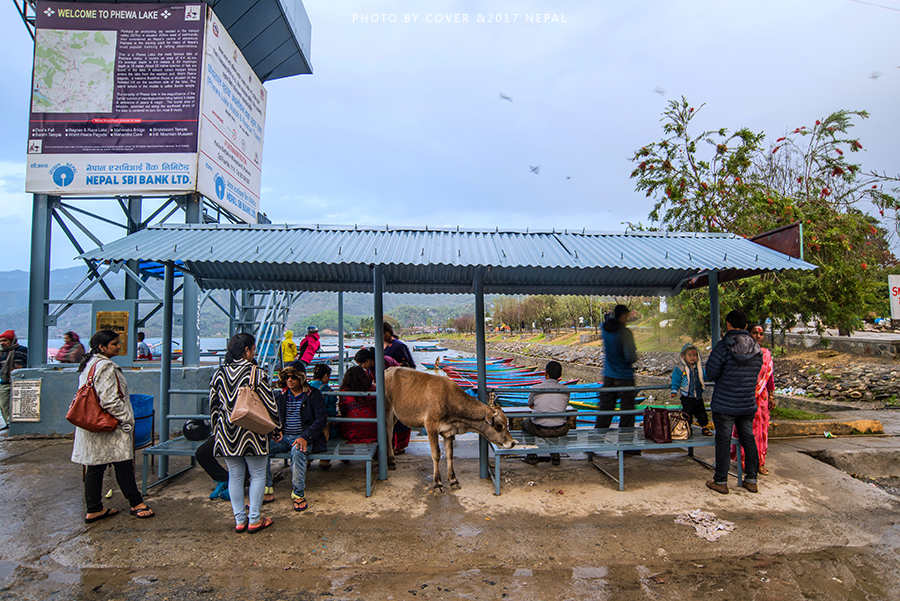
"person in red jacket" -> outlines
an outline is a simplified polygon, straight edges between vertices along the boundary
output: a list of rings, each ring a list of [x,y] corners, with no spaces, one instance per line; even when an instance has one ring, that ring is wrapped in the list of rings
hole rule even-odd
[[[309,326],[307,329],[307,334],[297,347],[297,358],[288,365],[305,373],[308,366],[314,356],[321,346],[318,330],[316,326]]]

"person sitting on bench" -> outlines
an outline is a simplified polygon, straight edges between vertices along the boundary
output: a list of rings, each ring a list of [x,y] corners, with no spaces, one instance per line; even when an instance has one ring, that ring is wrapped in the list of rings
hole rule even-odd
[[[281,370],[279,385],[283,390],[276,391],[274,396],[282,426],[273,433],[269,448],[269,457],[282,453],[290,453],[292,470],[292,492],[293,510],[304,511],[308,507],[305,495],[305,482],[308,463],[307,454],[323,453],[327,447],[327,442],[323,431],[327,423],[326,404],[321,392],[307,383],[305,373],[292,367],[286,367]],[[271,490],[273,483],[271,468],[267,465],[267,479],[266,486]]]
[[[527,418],[523,419],[522,428],[526,433],[545,438],[564,436],[569,430],[567,419],[562,416],[559,417],[547,417]],[[567,410],[569,399],[569,393],[555,392],[533,392],[529,395],[528,404],[535,412],[562,412]],[[533,386],[533,389],[551,388],[567,388],[558,381],[562,374],[561,364],[555,361],[549,361],[545,367],[546,379],[542,382]],[[528,454],[525,461],[530,464],[537,464],[539,460],[537,454]],[[556,466],[560,464],[560,454],[551,454],[551,463]]]

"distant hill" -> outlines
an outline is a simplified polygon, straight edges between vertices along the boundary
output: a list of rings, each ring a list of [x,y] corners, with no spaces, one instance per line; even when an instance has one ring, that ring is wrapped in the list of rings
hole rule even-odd
[[[402,325],[423,325],[430,317],[436,326],[444,323],[447,318],[474,311],[474,299],[468,295],[386,294],[384,298],[384,311],[400,321]],[[15,329],[20,337],[27,337],[27,313],[29,273],[21,270],[0,271],[0,330]],[[302,294],[291,308],[288,321],[289,326],[320,313],[337,310],[338,294],[331,292],[308,292]],[[87,272],[86,267],[76,267],[52,270],[50,274],[50,298],[54,300],[65,299],[84,278]],[[56,326],[50,328],[50,338],[60,338],[64,332],[71,330],[83,335],[88,334],[90,327],[89,305],[74,305],[59,318]],[[228,318],[213,303],[206,303],[201,311],[200,332],[201,337],[219,337],[228,335]],[[344,312],[346,316],[368,317],[372,315],[373,295],[361,293],[344,293]],[[124,295],[124,274],[108,274],[104,281],[119,299]],[[143,329],[149,337],[159,337],[161,333],[161,316],[159,311]],[[101,286],[95,286],[82,298],[90,300],[108,299]],[[146,284],[158,295],[162,295],[162,280],[150,279]],[[213,297],[224,306],[228,306],[227,292],[214,292]],[[175,327],[173,334],[180,337],[180,327]]]

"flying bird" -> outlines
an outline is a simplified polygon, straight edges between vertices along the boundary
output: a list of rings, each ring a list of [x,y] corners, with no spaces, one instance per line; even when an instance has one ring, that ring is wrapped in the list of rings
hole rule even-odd
[[[664,89],[658,86],[656,86],[654,90],[655,93],[661,96],[664,96],[666,92]]]
[[[513,102],[513,98],[510,96],[504,95],[501,91],[499,94],[501,100],[506,100],[512,103]]]
[[[540,173],[540,166],[531,166],[529,165],[530,172],[536,174],[536,175]]]
[[[566,178],[568,180],[570,180],[572,177],[573,176],[567,175]]]
[[[873,80],[878,80],[883,74],[883,73],[875,71],[868,76],[868,77]]]

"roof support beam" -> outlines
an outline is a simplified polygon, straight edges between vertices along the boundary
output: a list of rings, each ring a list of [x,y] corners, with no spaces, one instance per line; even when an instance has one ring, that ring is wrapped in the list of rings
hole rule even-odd
[[[374,320],[375,330],[374,335],[376,394],[376,402],[379,473],[379,480],[386,480],[388,476],[387,453],[387,444],[392,444],[392,433],[386,433],[385,396],[384,367],[384,345],[380,343],[378,334],[381,330],[378,324],[383,324],[383,300],[384,278],[382,265],[375,265],[373,269],[374,291]]]
[[[161,443],[168,441],[170,429],[169,419],[170,409],[170,388],[172,364],[173,297],[174,293],[174,263],[170,261],[165,263],[164,278],[161,352],[160,363],[160,381],[159,404],[160,427],[159,434]],[[160,480],[168,478],[168,456],[160,454],[158,476]]]
[[[475,299],[475,315],[476,337],[478,394],[479,401],[486,404],[487,400],[486,379],[486,344],[484,298],[484,281],[485,271],[483,266],[475,269],[475,275],[473,284]],[[490,478],[487,439],[479,436],[479,470],[481,479]]]
[[[709,298],[710,306],[711,334],[711,346],[714,346],[721,338],[720,313],[718,286],[718,271],[710,271],[708,275]]]

